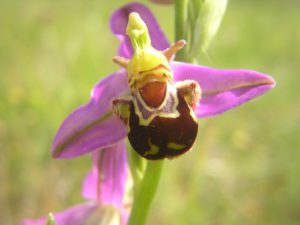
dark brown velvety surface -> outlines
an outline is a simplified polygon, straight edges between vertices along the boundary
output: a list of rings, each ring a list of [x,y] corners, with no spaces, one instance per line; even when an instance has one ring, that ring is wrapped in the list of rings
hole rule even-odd
[[[178,94],[179,103],[176,109],[180,112],[180,116],[176,118],[165,118],[156,116],[148,126],[143,126],[139,125],[139,119],[135,112],[133,103],[131,104],[130,111],[129,125],[130,129],[128,136],[130,142],[134,150],[142,156],[148,159],[157,159],[170,158],[175,157],[182,154],[187,151],[191,148],[194,142],[197,135],[198,128],[198,124],[193,118],[190,113],[190,109],[185,101],[182,96]],[[145,153],[150,150],[150,144],[154,145],[159,148],[157,153],[153,154]],[[182,146],[177,149],[173,149],[167,146],[170,142]]]

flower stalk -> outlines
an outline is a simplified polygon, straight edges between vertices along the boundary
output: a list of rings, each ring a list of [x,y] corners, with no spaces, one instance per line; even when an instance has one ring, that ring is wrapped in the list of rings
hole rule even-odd
[[[137,194],[137,188],[143,179],[143,178],[145,171],[147,162],[146,159],[143,158],[138,155],[131,146],[130,144],[127,144],[127,155],[129,167],[134,184],[134,196],[138,195]]]
[[[187,27],[188,7],[188,0],[176,0],[175,3],[175,42],[181,40],[187,40]],[[184,49],[182,50],[176,54],[176,60],[181,61],[189,62],[190,61],[188,58],[187,53]]]
[[[151,204],[156,192],[162,172],[164,160],[154,161],[149,161],[148,159],[146,166],[146,167],[143,178],[139,184],[136,190],[136,194],[134,200],[132,209],[128,223],[128,225],[137,225],[135,224],[143,225],[145,224],[150,207]]]

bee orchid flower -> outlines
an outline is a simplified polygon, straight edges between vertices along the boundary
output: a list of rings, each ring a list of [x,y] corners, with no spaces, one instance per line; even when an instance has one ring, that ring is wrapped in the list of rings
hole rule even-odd
[[[126,155],[126,147],[124,143],[120,142],[110,147],[94,151],[92,155],[93,166],[91,171],[84,180],[82,192],[83,197],[86,199],[86,202],[77,205],[60,212],[53,214],[57,225],[80,225],[84,224],[119,225],[123,225],[127,224],[128,217],[131,205],[131,199],[127,191],[130,180]],[[37,220],[24,220],[23,225],[45,225],[48,217],[44,217]]]
[[[118,51],[118,56],[114,58],[115,62],[124,67],[118,71],[106,77],[98,82],[93,89],[91,93],[91,99],[88,103],[78,108],[67,117],[57,132],[52,148],[52,154],[54,158],[73,158],[91,152],[100,148],[105,148],[123,140],[127,137],[128,127],[127,118],[120,116],[113,112],[116,106],[112,103],[117,99],[121,99],[127,96],[132,96],[132,88],[130,85],[130,73],[139,72],[138,70],[148,66],[137,60],[134,68],[129,68],[136,57],[139,45],[150,45],[151,50],[154,55],[164,56],[163,65],[172,76],[172,82],[176,83],[193,81],[189,84],[195,84],[191,90],[196,90],[199,85],[198,96],[190,95],[196,102],[189,104],[193,114],[201,119],[207,117],[219,115],[261,95],[275,86],[275,81],[269,76],[262,73],[251,70],[243,69],[219,69],[173,61],[174,54],[185,45],[184,41],[180,41],[171,46],[159,26],[151,12],[144,5],[137,3],[131,3],[121,8],[114,12],[111,18],[110,24],[112,32],[120,41],[120,45]],[[137,22],[138,20],[133,20],[132,25],[134,28],[130,31],[126,30],[129,20],[129,15],[134,12],[141,17],[141,23]],[[152,95],[155,91],[151,91],[151,84],[147,88],[148,98],[155,104]],[[136,36],[141,30],[148,29],[144,36]],[[171,145],[176,148],[181,145],[172,142]],[[201,89],[201,100],[199,94]],[[152,153],[157,150],[153,149]]]

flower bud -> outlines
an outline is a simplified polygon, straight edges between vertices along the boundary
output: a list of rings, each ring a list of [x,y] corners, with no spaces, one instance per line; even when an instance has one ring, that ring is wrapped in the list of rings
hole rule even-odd
[[[89,224],[94,225],[92,224],[103,225],[120,225],[121,223],[121,213],[115,208],[111,205],[104,205],[106,206],[99,207],[96,209],[94,213],[90,215],[90,216],[85,222],[85,224]]]
[[[51,212],[50,214],[49,212],[47,221],[45,225],[56,225],[55,219],[53,214]]]
[[[221,22],[226,9],[227,4],[227,0],[211,0],[207,1],[199,0],[195,0],[190,2],[194,13],[196,15],[193,19],[192,23],[194,26],[192,33],[193,35],[192,39],[193,41],[191,51],[191,55],[196,56],[199,50],[206,51],[211,41],[217,33],[219,26]]]

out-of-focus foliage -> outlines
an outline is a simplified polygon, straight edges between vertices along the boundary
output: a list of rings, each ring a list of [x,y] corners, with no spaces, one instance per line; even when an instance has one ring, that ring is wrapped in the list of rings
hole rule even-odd
[[[46,224],[47,225],[56,225],[55,219],[53,214],[51,213],[48,214],[48,218]]]
[[[278,86],[264,96],[219,117],[200,121],[198,142],[193,151],[178,159],[167,162],[158,193],[155,199],[148,224],[204,224],[211,225],[238,224],[275,225],[284,224],[295,225],[300,223],[300,181],[299,177],[300,165],[300,93],[298,85],[300,84],[299,67],[300,58],[299,1],[260,0],[246,1],[231,0],[228,5],[227,11],[217,36],[213,41],[207,56],[202,56],[200,61],[214,67],[229,68],[250,68],[273,75],[277,81]],[[6,225],[18,224],[23,217],[36,217],[65,208],[81,201],[80,193],[81,183],[90,166],[90,158],[86,157],[68,161],[51,160],[49,149],[54,135],[59,125],[72,109],[88,100],[90,89],[97,80],[118,68],[110,61],[117,48],[117,39],[110,34],[108,22],[111,12],[126,1],[39,1],[29,0],[27,1],[1,1],[0,6],[0,178],[0,222]],[[142,1],[151,7],[168,35],[173,41],[173,8]]]

